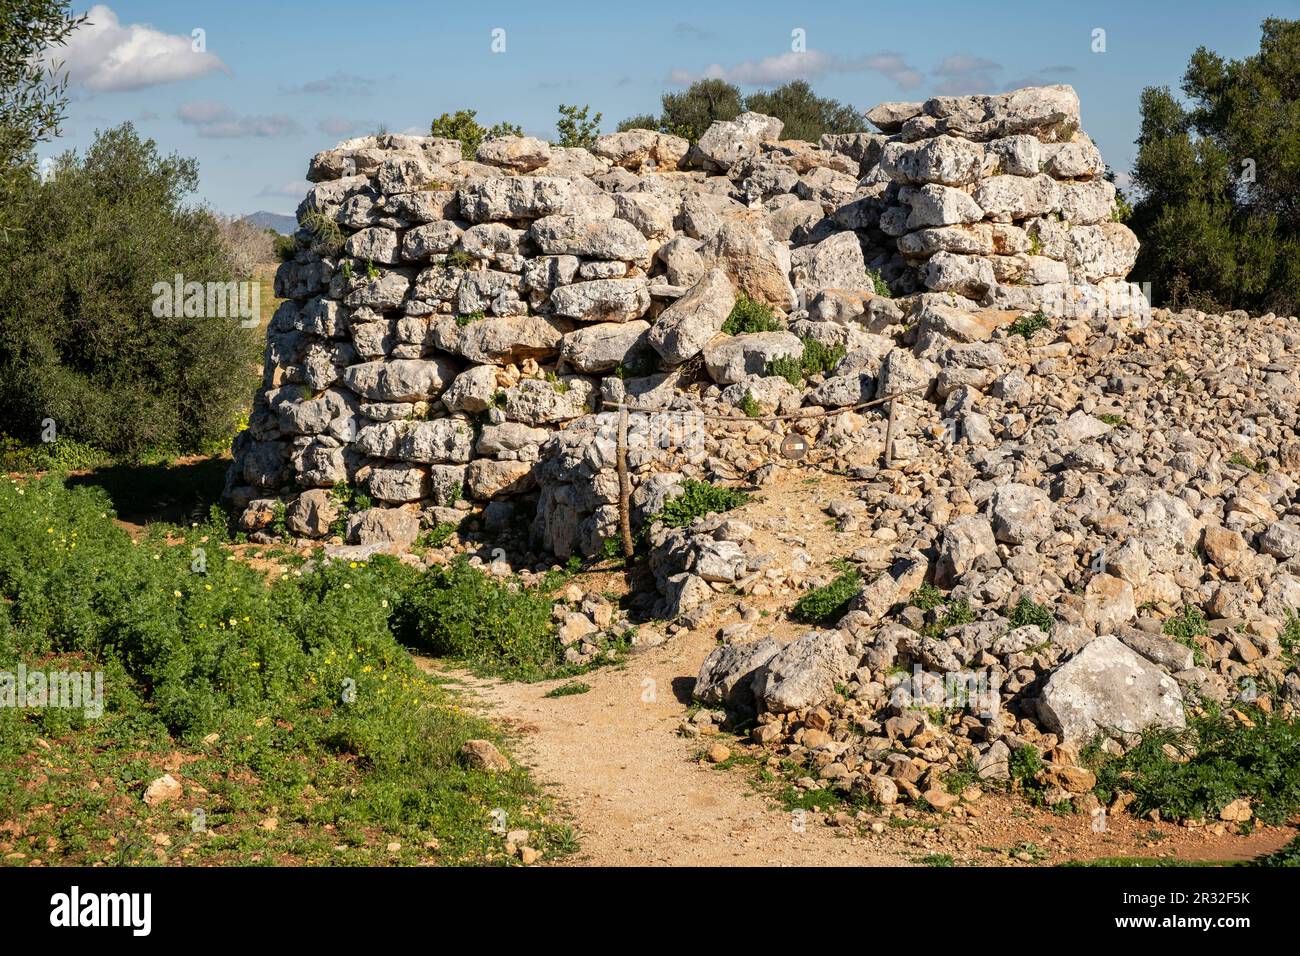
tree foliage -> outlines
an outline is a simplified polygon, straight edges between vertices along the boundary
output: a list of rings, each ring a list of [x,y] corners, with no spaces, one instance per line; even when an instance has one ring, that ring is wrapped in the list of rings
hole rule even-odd
[[[824,133],[858,132],[867,129],[863,117],[851,106],[829,98],[818,97],[805,80],[795,80],[769,91],[758,90],[744,97],[738,87],[719,79],[704,79],[696,82],[683,92],[663,94],[661,115],[657,117],[647,114],[630,118],[619,124],[618,129],[649,128],[681,136],[695,143],[715,120],[734,120],[741,112],[750,111],[778,117],[784,124],[782,138],[815,141]]]
[[[522,129],[518,125],[505,122],[498,123],[489,128],[482,127],[476,120],[476,110],[459,110],[453,114],[443,113],[431,123],[430,136],[459,140],[461,144],[462,157],[466,159],[474,159],[479,146],[485,140],[509,135],[522,136]]]
[[[588,148],[592,146],[599,135],[599,128],[603,115],[599,112],[589,119],[589,107],[585,105],[581,107],[561,104],[558,108],[560,116],[557,122],[558,146]]]
[[[64,43],[69,34],[86,19],[72,16],[69,3],[58,0],[4,0],[0,7],[0,233],[14,228],[18,217],[17,207],[23,204],[25,197],[22,187],[34,160],[33,148],[57,134],[66,104],[66,77],[57,61],[48,59],[48,53]]]
[[[1202,46],[1191,57],[1181,85],[1186,104],[1167,87],[1145,89],[1141,96],[1142,118],[1133,178],[1141,193],[1130,222],[1143,244],[1134,277],[1152,282],[1155,297],[1176,307],[1189,305],[1208,309],[1239,308],[1295,314],[1300,308],[1300,20],[1265,19],[1258,54],[1228,61]]]
[[[817,142],[823,133],[837,133],[860,132],[866,129],[865,119],[855,108],[832,99],[817,96],[805,80],[794,80],[769,92],[758,91],[749,95],[744,102],[747,110],[779,118],[785,123],[781,138]]]
[[[21,228],[0,239],[6,268],[0,271],[0,430],[31,441],[41,433],[43,419],[53,418],[58,433],[118,454],[198,450],[228,439],[257,380],[258,332],[241,327],[237,318],[154,317],[155,283],[172,283],[178,273],[187,282],[228,282],[236,279],[214,215],[184,203],[197,186],[198,170],[194,159],[159,155],[153,140],[141,140],[130,123],[99,134],[83,157],[72,151],[61,155],[45,183],[28,169],[21,187],[33,200],[23,207]]]

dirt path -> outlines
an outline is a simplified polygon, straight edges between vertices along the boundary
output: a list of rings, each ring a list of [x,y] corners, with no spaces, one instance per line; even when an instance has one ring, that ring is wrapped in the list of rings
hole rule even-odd
[[[484,704],[487,714],[518,735],[515,750],[570,815],[583,847],[579,855],[566,861],[587,865],[761,866],[766,865],[906,865],[910,859],[889,854],[848,832],[811,824],[797,833],[787,812],[749,786],[747,774],[700,766],[694,758],[705,744],[677,736],[675,730],[686,711],[690,684],[714,641],[709,633],[691,632],[632,656],[625,667],[600,669],[581,678],[592,687],[587,693],[549,699],[543,695],[562,681],[529,684],[489,682],[457,671],[453,675]],[[423,659],[421,665],[431,670],[434,663]]]

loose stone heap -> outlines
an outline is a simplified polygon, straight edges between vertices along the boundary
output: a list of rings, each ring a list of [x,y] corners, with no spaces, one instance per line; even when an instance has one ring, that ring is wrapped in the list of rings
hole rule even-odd
[[[810,768],[800,787],[858,789],[880,804],[919,798],[940,809],[957,804],[942,782],[954,771],[972,767],[985,779],[1006,779],[1012,752],[1029,744],[1044,752],[1049,765],[1039,774],[1048,802],[1098,807],[1079,750],[1100,735],[1118,734],[1104,746],[1119,753],[1133,733],[1155,726],[1182,727],[1188,710],[1207,700],[1230,708],[1245,702],[1294,717],[1300,710],[1300,410],[1300,325],[1295,317],[1153,311],[1148,317],[1075,320],[1022,337],[999,328],[975,342],[919,336],[915,346],[934,361],[937,413],[895,469],[861,469],[855,497],[826,503],[842,534],[867,541],[846,554],[865,582],[835,629],[810,632],[783,647],[757,633],[759,618],[748,602],[752,581],[738,579],[739,604],[706,580],[682,582],[678,590],[697,596],[688,617],[721,623],[723,644],[704,662],[695,691],[698,698],[758,722],[753,737],[760,753]],[[724,539],[706,521],[685,534]],[[690,731],[723,719],[717,710],[697,718]]]
[[[471,505],[486,506],[489,524],[508,525],[515,503],[539,497],[534,540],[555,554],[594,553],[615,534],[608,441],[590,475],[569,469],[580,436],[610,423],[567,428],[605,402],[646,409],[791,411],[806,406],[841,408],[896,388],[924,384],[932,362],[898,346],[905,321],[960,336],[1010,321],[1015,312],[982,313],[979,305],[1070,308],[1126,271],[1137,245],[1122,224],[1108,222],[1113,190],[1102,178],[1098,152],[1078,129],[1078,100],[1067,86],[988,97],[942,98],[919,104],[887,104],[867,114],[884,132],[824,137],[820,145],[780,139],[781,121],[753,113],[713,125],[697,144],[646,129],[601,136],[591,150],[554,147],[526,136],[487,140],[469,162],[452,139],[389,135],[350,140],[313,158],[307,176],[315,185],[299,208],[298,251],[276,274],[276,293],[286,298],[268,329],[264,382],[237,446],[226,489],[245,531],[264,536],[280,525],[296,536],[323,538],[339,531],[352,543],[412,542],[424,525],[460,520]],[[765,372],[772,359],[799,359],[809,339],[847,353],[831,373],[799,387]],[[721,327],[740,295],[774,308],[783,330],[726,336]],[[696,449],[735,439],[690,419],[676,427],[701,437]],[[899,301],[876,294],[869,266],[897,291],[941,290]],[[852,432],[861,419],[838,420],[831,428]],[[1070,295],[1055,295],[1066,280],[1082,282]],[[852,441],[880,441],[871,429]]]

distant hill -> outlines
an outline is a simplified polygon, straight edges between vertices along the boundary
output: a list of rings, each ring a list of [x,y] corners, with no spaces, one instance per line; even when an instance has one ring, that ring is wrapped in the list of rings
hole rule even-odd
[[[283,235],[292,234],[298,227],[296,218],[290,215],[278,214],[265,211],[259,211],[242,217],[247,221],[261,228],[270,228]]]

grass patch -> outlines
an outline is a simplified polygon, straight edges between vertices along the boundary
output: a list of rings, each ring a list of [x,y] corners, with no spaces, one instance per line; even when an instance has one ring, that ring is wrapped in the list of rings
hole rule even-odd
[[[546,698],[553,699],[576,695],[585,694],[591,690],[590,685],[580,681],[569,681],[554,688],[543,695]]]
[[[1162,628],[1163,633],[1172,639],[1193,651],[1194,661],[1198,666],[1206,663],[1203,651],[1195,639],[1209,634],[1208,623],[1202,612],[1196,607],[1190,605],[1185,607],[1180,614],[1167,618]]]
[[[20,834],[1,836],[24,861],[121,865],[162,862],[303,864],[506,863],[493,811],[537,834],[538,848],[550,851],[568,843],[545,819],[542,799],[522,769],[492,775],[465,766],[457,755],[466,739],[495,737],[492,727],[460,709],[456,698],[416,668],[395,634],[397,607],[421,572],[383,555],[364,564],[335,562],[299,576],[286,571],[272,580],[230,556],[220,542],[224,526],[154,530],[137,542],[115,525],[110,500],[101,488],[68,488],[49,478],[22,483],[0,480],[0,669],[90,669],[104,672],[105,713],[96,719],[76,710],[0,708],[0,818],[21,822]],[[168,771],[186,786],[184,800],[148,808],[141,799],[144,787]],[[203,827],[195,826],[194,808],[203,810]]]

